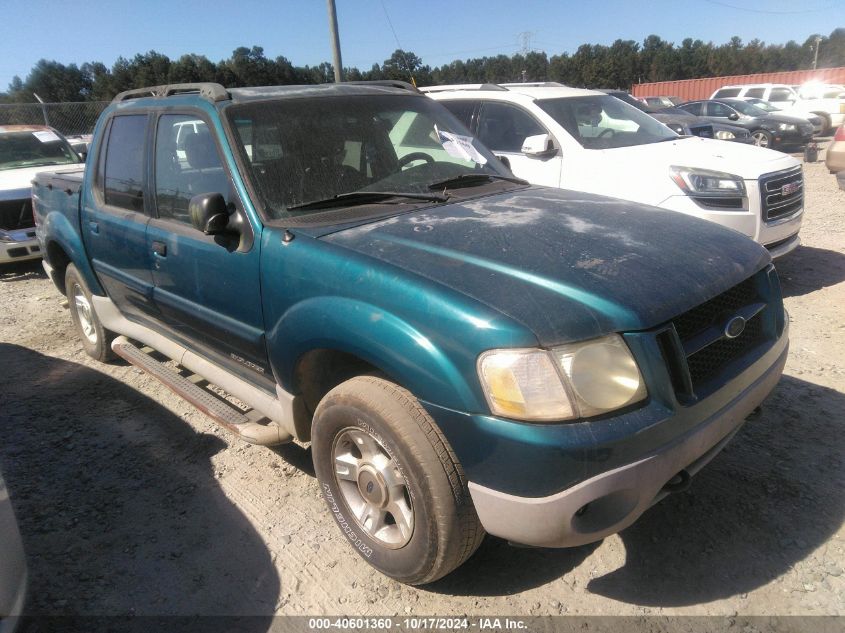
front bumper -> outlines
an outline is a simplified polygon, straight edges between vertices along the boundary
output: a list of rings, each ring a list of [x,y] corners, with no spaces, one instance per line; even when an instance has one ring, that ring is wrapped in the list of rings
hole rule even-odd
[[[42,256],[40,246],[36,236],[34,228],[29,228],[10,231],[6,231],[0,230],[0,234],[10,239],[11,241],[0,240],[0,263],[4,263],[37,259]]]
[[[471,482],[469,488],[478,515],[485,530],[491,534],[521,544],[545,547],[571,547],[597,541],[630,525],[647,509],[666,495],[665,485],[683,470],[690,476],[698,471],[720,451],[739,429],[745,419],[768,395],[780,379],[787,355],[785,344],[777,360],[749,386],[724,406],[680,438],[635,461],[599,474],[560,492],[546,497],[526,497],[508,494]]]

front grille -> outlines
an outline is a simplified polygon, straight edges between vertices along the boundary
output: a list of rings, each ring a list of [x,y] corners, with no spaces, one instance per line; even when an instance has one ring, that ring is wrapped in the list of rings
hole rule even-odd
[[[760,300],[756,290],[755,279],[751,277],[725,292],[677,317],[673,321],[681,341],[685,342],[709,327],[719,320],[734,315],[740,308]]]
[[[790,170],[763,175],[759,179],[761,202],[762,217],[764,221],[770,221],[782,218],[798,212],[803,208],[804,200],[804,189],[803,174],[800,166]]]
[[[691,380],[694,387],[719,372],[724,366],[743,355],[748,349],[762,342],[763,338],[762,316],[758,314],[747,322],[743,333],[735,339],[721,339],[699,351],[687,357]]]
[[[22,200],[14,200],[0,201],[0,228],[6,231],[35,227],[31,201],[30,197]]]
[[[705,138],[714,138],[714,134],[712,125],[706,124],[700,125],[690,125],[689,128],[691,134],[697,136]]]
[[[757,275],[740,283],[710,300],[674,318],[672,324],[676,338],[671,334],[671,328],[662,334],[659,342],[670,373],[675,390],[681,400],[692,398],[706,390],[706,383],[734,361],[740,358],[764,341],[767,332],[764,326],[766,300],[759,290]],[[749,315],[744,330],[735,338],[727,338],[724,332],[726,324],[734,317],[744,313]]]

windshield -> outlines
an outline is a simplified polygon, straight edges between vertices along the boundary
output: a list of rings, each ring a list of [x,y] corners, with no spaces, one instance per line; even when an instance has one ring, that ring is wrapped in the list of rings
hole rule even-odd
[[[50,165],[78,163],[80,160],[67,143],[52,130],[45,130],[14,132],[0,134],[0,170],[5,170]]]
[[[429,204],[433,201],[429,185],[465,174],[501,176],[511,176],[485,147],[476,141],[446,108],[430,99],[407,95],[356,95],[272,100],[235,105],[227,109],[227,115],[234,130],[247,173],[270,219],[296,217],[319,212],[320,205],[308,205],[340,196],[339,200],[365,202],[376,196],[346,195],[361,191],[378,193],[384,204]],[[423,196],[403,198],[401,194],[427,194]],[[396,193],[394,199],[384,193]]]
[[[727,100],[723,102],[742,114],[752,117],[766,116],[767,112],[760,108],[745,101],[739,100]]]
[[[647,144],[678,139],[677,134],[647,114],[612,96],[606,95],[588,96],[538,100],[537,104],[568,132],[577,141],[586,149],[608,149]]]
[[[769,103],[763,100],[757,99],[749,99],[748,103],[766,112],[771,112],[780,111],[780,109]]]

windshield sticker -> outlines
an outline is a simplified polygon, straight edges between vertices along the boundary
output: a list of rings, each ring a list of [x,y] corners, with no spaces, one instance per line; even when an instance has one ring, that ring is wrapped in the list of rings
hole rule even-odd
[[[439,140],[447,154],[453,157],[474,162],[481,165],[486,164],[487,160],[484,156],[480,154],[473,144],[473,137],[440,131],[435,124],[435,131]]]
[[[45,143],[52,142],[60,140],[58,136],[52,131],[48,130],[38,131],[32,133],[40,142]]]

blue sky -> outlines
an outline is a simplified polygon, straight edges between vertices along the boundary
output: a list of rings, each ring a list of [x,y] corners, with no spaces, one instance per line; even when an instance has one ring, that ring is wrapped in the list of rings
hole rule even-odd
[[[581,0],[574,2],[558,0],[336,0],[344,65],[367,69],[374,63],[382,63],[398,46],[385,14],[385,7],[402,47],[419,55],[427,65],[438,66],[453,59],[515,53],[521,49],[520,33],[530,33],[530,47],[551,54],[574,51],[581,43],[609,43],[618,38],[641,41],[652,33],[679,44],[686,36],[722,44],[736,34],[746,42],[756,37],[770,43],[802,42],[813,33],[829,34],[836,26],[845,26],[845,0],[645,0]],[[283,55],[296,65],[313,64],[331,60],[325,0],[107,0],[6,0],[0,10],[0,90],[5,90],[14,75],[24,78],[39,59],[46,58],[66,64],[100,60],[110,67],[118,56],[130,57],[153,49],[174,59],[185,53],[203,54],[215,62],[228,57],[236,46],[262,45],[268,58]]]

